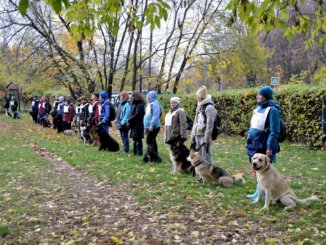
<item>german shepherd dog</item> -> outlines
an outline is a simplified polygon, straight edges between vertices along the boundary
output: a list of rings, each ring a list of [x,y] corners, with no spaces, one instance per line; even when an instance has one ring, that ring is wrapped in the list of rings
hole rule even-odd
[[[89,136],[91,140],[93,143],[92,142],[93,147],[100,146],[100,141],[99,136],[96,130],[96,125],[95,125],[92,124],[87,126],[87,130],[89,131]]]
[[[114,152],[116,152],[120,150],[118,142],[114,139],[106,132],[102,126],[103,125],[96,125],[96,132],[98,133],[100,144],[99,151],[106,150]]]
[[[245,180],[241,177],[239,178],[231,176],[228,172],[223,169],[212,164],[203,159],[202,158],[198,151],[200,150],[200,149],[203,145],[197,149],[193,147],[191,148],[190,153],[188,159],[191,163],[192,165],[195,169],[195,173],[200,176],[204,183],[206,182],[210,184],[215,183],[217,183],[223,187],[231,187],[233,184],[238,183],[245,183]]]
[[[173,175],[177,172],[192,172],[194,168],[191,163],[187,158],[189,156],[190,152],[188,148],[180,141],[175,141],[170,144],[170,157],[173,165],[172,170]]]

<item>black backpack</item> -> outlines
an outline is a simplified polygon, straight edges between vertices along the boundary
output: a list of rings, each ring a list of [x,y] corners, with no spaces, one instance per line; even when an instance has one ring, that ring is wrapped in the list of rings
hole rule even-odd
[[[285,123],[281,118],[280,123],[280,135],[278,141],[279,142],[281,143],[285,141],[287,133],[286,135],[286,125]]]
[[[114,107],[111,103],[110,105],[110,109],[109,120],[110,122],[115,120],[116,116],[116,112]]]
[[[215,117],[213,128],[212,135],[212,140],[216,140],[221,131],[221,120],[217,113],[216,115],[216,119]],[[209,104],[205,104],[202,108],[202,112],[205,119],[205,124],[207,119],[206,116],[205,111],[207,107],[207,106],[212,105],[213,107],[215,106],[211,103],[207,103]]]
[[[187,115],[186,117],[187,123],[187,130],[192,130],[193,124],[193,122],[191,118]]]

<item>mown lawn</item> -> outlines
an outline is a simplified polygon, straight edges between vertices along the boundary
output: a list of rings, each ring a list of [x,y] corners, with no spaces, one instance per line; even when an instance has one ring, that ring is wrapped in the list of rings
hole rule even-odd
[[[44,129],[31,123],[29,116],[24,114],[24,119],[19,121],[10,121],[18,130],[14,132],[1,132],[0,148],[1,152],[0,158],[1,162],[11,162],[11,164],[0,164],[0,209],[5,199],[4,193],[15,192],[9,185],[12,173],[22,166],[27,169],[30,163],[36,168],[43,165],[45,161],[37,158],[31,158],[27,142],[37,145],[63,158],[76,168],[94,175],[101,181],[108,181],[116,185],[121,191],[133,194],[143,208],[151,212],[182,212],[182,210],[191,210],[195,213],[200,212],[217,212],[216,221],[224,225],[236,225],[240,227],[249,227],[253,224],[259,223],[261,227],[269,227],[273,231],[282,233],[282,237],[266,238],[266,242],[275,243],[279,240],[284,241],[325,244],[325,197],[326,151],[313,151],[300,144],[283,143],[275,165],[278,170],[287,177],[293,190],[300,199],[315,194],[322,200],[305,206],[299,206],[291,212],[283,212],[281,205],[271,206],[269,213],[260,213],[259,209],[263,207],[263,202],[256,206],[246,199],[246,194],[253,192],[255,188],[255,181],[248,171],[249,167],[244,145],[244,139],[240,137],[219,137],[213,148],[213,157],[216,164],[232,173],[236,173],[246,170],[245,178],[247,183],[243,185],[237,185],[227,189],[213,186],[199,184],[190,174],[180,174],[172,175],[167,146],[163,144],[161,135],[159,141],[159,153],[163,160],[162,164],[145,164],[141,162],[141,158],[125,153],[98,152],[96,148],[80,143],[76,137],[70,137],[58,134],[53,129]],[[19,130],[28,131],[28,137],[22,136],[24,142],[23,146],[19,141]],[[4,223],[0,228],[0,233],[6,233],[6,227]],[[19,149],[19,155],[13,159],[12,154]],[[17,173],[24,175],[24,169],[18,169]],[[0,120],[6,121],[11,120],[1,116]],[[111,132],[117,137],[117,132]],[[10,137],[11,133],[16,137]]]

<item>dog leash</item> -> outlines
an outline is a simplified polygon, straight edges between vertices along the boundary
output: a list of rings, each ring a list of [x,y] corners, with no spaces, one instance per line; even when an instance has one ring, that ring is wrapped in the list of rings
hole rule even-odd
[[[193,165],[192,172],[194,178],[195,176],[195,167],[196,167],[202,164],[203,162],[203,160],[199,160],[194,164],[196,165]]]
[[[197,152],[206,144],[204,142],[202,145],[201,144],[199,148],[194,147],[196,146],[194,145],[192,145],[190,149],[192,149]]]

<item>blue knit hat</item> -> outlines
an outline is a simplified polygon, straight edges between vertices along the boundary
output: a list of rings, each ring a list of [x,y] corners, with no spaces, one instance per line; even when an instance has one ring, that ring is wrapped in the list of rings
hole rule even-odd
[[[100,95],[104,101],[105,100],[108,98],[108,93],[105,91],[101,91],[100,94]]]
[[[263,86],[263,87],[259,89],[258,94],[258,95],[262,95],[266,100],[268,100],[272,99],[273,95],[273,89],[269,86]]]
[[[149,97],[150,101],[151,102],[155,101],[158,95],[156,91],[151,91],[149,92],[148,92],[147,96]]]

